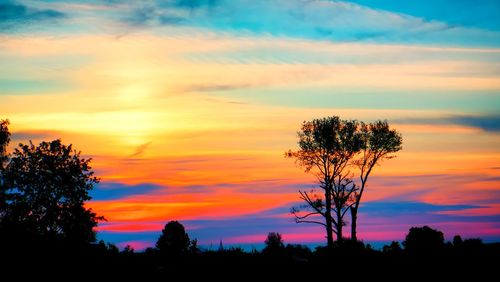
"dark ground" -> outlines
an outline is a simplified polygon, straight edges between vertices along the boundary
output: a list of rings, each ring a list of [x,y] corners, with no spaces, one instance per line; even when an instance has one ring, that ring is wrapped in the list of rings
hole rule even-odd
[[[394,253],[385,253],[373,250],[343,251],[336,250],[329,252],[322,250],[309,253],[276,253],[272,254],[246,253],[239,250],[228,250],[217,252],[205,252],[174,257],[167,257],[154,252],[144,253],[113,253],[87,250],[78,254],[61,251],[17,254],[2,252],[1,272],[6,281],[40,280],[47,281],[76,281],[94,279],[115,281],[120,280],[151,281],[177,281],[199,279],[210,281],[245,281],[249,280],[260,281],[274,280],[279,281],[337,281],[346,279],[356,281],[363,279],[410,281],[451,281],[455,280],[464,281],[496,280],[500,259],[500,243],[482,245],[481,249],[460,252],[453,250],[439,253],[409,254],[403,251]]]

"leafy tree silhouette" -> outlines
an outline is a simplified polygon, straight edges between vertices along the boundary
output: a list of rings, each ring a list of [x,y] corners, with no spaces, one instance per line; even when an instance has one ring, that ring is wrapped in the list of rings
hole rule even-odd
[[[461,246],[463,242],[463,241],[460,235],[455,235],[453,238],[453,246],[456,248],[462,247]]]
[[[383,246],[382,250],[384,253],[393,254],[398,254],[402,252],[402,249],[398,241],[392,241],[391,244]]]
[[[265,241],[265,245],[266,245],[262,252],[265,254],[281,254],[285,248],[281,233],[275,232],[270,232],[267,237]]]
[[[387,121],[378,121],[369,124],[361,123],[359,135],[361,136],[361,150],[357,159],[353,162],[358,168],[360,173],[359,178],[361,183],[359,191],[355,191],[355,202],[350,206],[351,216],[351,240],[357,241],[357,216],[363,193],[367,185],[368,179],[375,166],[380,164],[384,159],[390,159],[395,157],[394,153],[399,152],[402,148],[402,137],[400,133],[394,129],[390,129],[389,125]]]
[[[471,238],[463,241],[462,245],[459,247],[459,251],[460,251],[470,256],[476,256],[480,254],[484,251],[484,245],[481,238]]]
[[[126,245],[122,251],[121,252],[122,254],[129,255],[133,254],[135,251],[133,247],[129,245]]]
[[[72,246],[83,246],[95,241],[95,229],[99,220],[105,220],[83,206],[85,202],[91,199],[89,192],[100,179],[94,177],[90,164],[91,159],[80,158],[80,152],[73,149],[72,145],[65,146],[59,139],[49,142],[42,142],[36,147],[32,142],[28,145],[20,144],[13,152],[3,176],[2,194],[5,198],[5,206],[1,221],[2,234],[15,242],[20,238],[25,237],[31,238],[32,241],[39,240],[68,244]]]
[[[321,225],[325,227],[328,247],[333,247],[333,232],[337,237],[337,241],[343,241],[342,229],[345,224],[343,218],[354,199],[354,192],[358,189],[350,179],[349,164],[361,147],[361,140],[358,130],[359,122],[343,120],[335,116],[303,122],[301,129],[297,134],[299,150],[295,151],[290,150],[285,153],[285,157],[294,158],[297,164],[315,176],[319,182],[319,186],[323,191],[323,195],[313,192],[299,191],[300,197],[306,204],[302,206],[292,208],[291,212],[295,215],[296,222],[312,223]]]
[[[160,254],[167,256],[178,256],[186,254],[189,252],[191,242],[188,235],[185,230],[183,225],[177,221],[169,221],[165,226],[155,246],[159,249]]]
[[[444,236],[442,232],[431,228],[427,226],[421,227],[414,227],[410,228],[409,232],[406,236],[405,240],[403,244],[407,253],[420,255],[441,253],[445,246],[444,240]]]
[[[8,160],[7,147],[10,142],[10,133],[8,128],[9,120],[0,120],[0,227],[2,223],[2,219],[5,215],[6,209],[6,190],[4,176],[4,172],[6,168],[7,160]]]

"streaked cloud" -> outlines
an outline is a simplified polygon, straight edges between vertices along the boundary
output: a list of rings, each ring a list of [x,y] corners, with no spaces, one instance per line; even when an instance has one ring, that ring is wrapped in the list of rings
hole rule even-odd
[[[60,137],[61,136],[60,132],[55,131],[43,130],[35,130],[31,131],[18,131],[12,132],[11,139],[13,142],[17,144],[19,142],[26,143],[30,140],[34,141],[35,144],[37,142],[35,141],[44,140],[54,140]]]
[[[459,115],[454,116],[446,116],[434,118],[410,118],[398,120],[393,121],[397,123],[408,124],[425,124],[454,125],[452,124],[474,127],[489,132],[496,132],[500,131],[500,116],[496,115],[479,115],[475,116]]]
[[[16,29],[28,26],[32,26],[41,23],[54,22],[65,17],[64,13],[60,11],[49,9],[39,9],[27,6],[19,2],[7,0],[0,3],[0,26],[3,32],[7,32],[12,31]]]
[[[493,45],[498,46],[497,32],[457,26],[434,20],[430,20],[406,14],[375,9],[345,1],[307,1],[299,0],[287,1],[283,0],[261,1],[239,0],[235,1],[170,1],[164,2],[158,1],[142,4],[132,10],[130,16],[122,19],[126,22],[133,25],[147,25],[152,26],[166,24],[182,25],[203,28],[207,28],[230,32],[235,31],[270,34],[277,36],[287,36],[339,41],[396,42],[412,41],[411,42],[461,44],[481,46]],[[469,38],[475,40],[464,40],[464,33]]]
[[[137,147],[133,154],[130,155],[129,158],[133,158],[140,157],[145,151],[152,143],[153,142],[149,142],[142,144],[138,146]]]
[[[164,189],[162,186],[154,184],[145,184],[129,185],[125,185],[120,183],[112,182],[102,182],[97,184],[91,192],[90,195],[94,201],[111,200],[115,199],[119,199],[135,195],[147,194]]]
[[[408,231],[409,226],[425,223],[433,226],[437,226],[445,232],[445,236],[449,241],[455,235],[459,233],[466,237],[479,233],[461,232],[463,225],[478,227],[482,237],[489,241],[493,238],[495,233],[499,228],[495,216],[462,216],[459,212],[476,207],[469,205],[435,205],[418,202],[390,202],[379,201],[364,203],[360,217],[360,234],[367,242],[401,240]],[[186,226],[191,238],[197,238],[202,247],[209,248],[222,240],[224,244],[262,247],[266,234],[261,230],[280,232],[283,236],[286,243],[299,243],[320,244],[324,240],[321,228],[314,226],[294,223],[288,215],[285,206],[261,212],[227,219],[197,220],[186,220],[180,221]],[[124,241],[125,239],[117,240],[118,237],[138,239],[142,238],[152,246],[160,234],[162,226],[168,221],[153,221],[155,222],[132,223],[106,223],[101,226],[100,236],[107,239],[112,238],[118,241]],[[385,232],[379,232],[381,227]],[[458,214],[449,214],[448,211]],[[219,232],[224,229],[224,233]]]

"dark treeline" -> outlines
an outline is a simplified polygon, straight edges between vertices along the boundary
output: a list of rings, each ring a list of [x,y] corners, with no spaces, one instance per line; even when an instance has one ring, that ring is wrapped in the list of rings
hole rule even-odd
[[[412,279],[422,279],[441,278],[446,279],[470,277],[477,279],[481,277],[490,277],[496,271],[492,267],[500,258],[500,243],[484,244],[480,238],[462,239],[458,234],[451,241],[445,241],[443,233],[427,226],[411,228],[402,244],[394,241],[380,249],[375,249],[361,241],[355,242],[348,240],[341,244],[335,243],[333,247],[317,247],[313,249],[301,244],[287,244],[278,232],[270,232],[265,241],[265,247],[261,250],[246,251],[239,247],[225,247],[221,244],[216,250],[199,248],[195,239],[191,240],[181,223],[171,220],[161,232],[155,246],[139,252],[128,246],[121,250],[114,245],[103,241],[89,244],[77,253],[67,251],[63,249],[38,248],[33,250],[2,255],[9,260],[1,266],[16,270],[30,269],[45,275],[56,273],[79,273],[79,277],[93,277],[97,275],[114,278],[129,278],[152,279],[181,277],[185,279],[195,278],[240,279],[262,279],[262,277],[279,277],[283,279],[305,279],[311,275],[320,275],[318,269],[324,269],[330,272],[338,270],[336,277],[340,279],[355,277],[400,278],[411,273]]]
[[[360,276],[387,277],[403,271],[412,278],[426,278],[429,274],[450,278],[465,275],[489,275],[495,269],[488,266],[500,260],[500,244],[483,244],[481,239],[463,239],[458,235],[450,242],[445,241],[443,233],[427,226],[411,228],[401,245],[395,241],[378,251],[354,237],[347,240],[341,237],[334,241],[332,234],[341,234],[341,227],[347,223],[343,217],[348,210],[356,214],[369,171],[379,160],[390,157],[390,153],[400,151],[401,137],[397,132],[389,129],[386,121],[367,125],[334,117],[305,123],[299,137],[300,151],[288,152],[288,156],[296,158],[309,172],[318,160],[330,167],[317,175],[325,198],[312,198],[312,194],[300,192],[307,205],[303,208],[311,209],[325,221],[319,222],[326,227],[327,246],[312,249],[301,244],[287,244],[278,232],[269,232],[264,249],[247,252],[238,247],[226,248],[221,244],[217,250],[207,250],[199,247],[196,239],[190,238],[183,225],[176,221],[169,221],[160,232],[155,246],[137,253],[130,245],[120,251],[115,245],[101,241],[97,242],[95,228],[104,218],[84,206],[91,198],[88,194],[99,180],[94,174],[90,165],[91,159],[81,157],[80,152],[58,140],[37,144],[20,144],[10,153],[6,152],[11,138],[7,120],[0,120],[0,269],[4,277],[15,276],[19,281],[33,276],[68,281],[105,275],[112,278],[150,277],[161,278],[221,278],[226,276],[238,281],[250,278],[261,279],[271,275],[283,278],[330,280],[349,278],[356,281]],[[347,167],[360,167],[361,186],[354,185]],[[299,222],[307,218],[295,209],[291,211]],[[342,216],[335,218],[331,215],[340,211]],[[326,153],[315,156],[317,149]],[[337,138],[346,133],[350,138]],[[325,207],[325,200],[331,207]]]

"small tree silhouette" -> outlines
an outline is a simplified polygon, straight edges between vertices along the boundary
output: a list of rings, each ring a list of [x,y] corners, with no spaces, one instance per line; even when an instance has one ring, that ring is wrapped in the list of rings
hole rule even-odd
[[[188,253],[190,245],[190,240],[188,234],[187,234],[183,225],[177,221],[169,221],[165,226],[156,244],[156,246],[159,250],[162,255],[173,256],[177,256],[182,255]]]
[[[265,241],[266,246],[263,250],[263,253],[268,254],[277,254],[283,251],[285,247],[284,248],[284,243],[281,234],[277,232],[270,232],[267,237]]]
[[[401,253],[402,251],[402,249],[398,241],[392,241],[390,245],[386,245],[382,247],[384,248],[382,249],[384,253],[393,254]]]
[[[6,164],[8,159],[7,148],[10,142],[10,133],[8,128],[9,120],[0,120],[0,227],[2,223],[2,218],[4,217],[6,210],[7,199],[6,198],[6,190],[4,176],[4,172],[6,168]]]
[[[461,246],[463,242],[463,241],[460,235],[455,235],[453,238],[453,247],[455,247],[456,248]]]
[[[130,245],[127,244],[121,252],[122,254],[129,255],[134,253],[135,252],[134,248]]]

